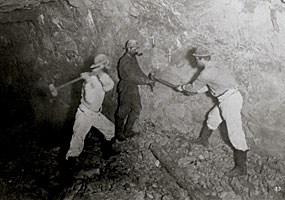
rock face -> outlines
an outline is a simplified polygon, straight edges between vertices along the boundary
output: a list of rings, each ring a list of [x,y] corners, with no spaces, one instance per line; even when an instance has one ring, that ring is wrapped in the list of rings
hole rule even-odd
[[[0,5],[0,21],[1,93],[5,100],[1,100],[6,107],[5,112],[1,115],[8,116],[7,121],[18,119],[19,124],[23,118],[36,122],[37,127],[47,127],[61,131],[67,121],[72,121],[80,96],[81,82],[60,90],[58,97],[54,98],[49,94],[48,85],[52,83],[57,86],[79,76],[80,72],[87,70],[96,53],[107,53],[112,59],[112,64],[116,66],[118,60],[123,53],[123,48],[126,41],[131,38],[137,39],[144,55],[138,58],[144,73],[155,72],[160,77],[176,84],[186,83],[198,72],[190,52],[199,45],[207,46],[214,54],[214,58],[222,60],[230,69],[238,81],[244,100],[243,116],[245,133],[256,142],[250,143],[251,148],[264,153],[270,153],[284,157],[284,126],[285,95],[284,82],[285,40],[284,36],[285,30],[284,18],[285,4],[280,0],[265,1],[249,0],[218,1],[202,0],[198,1],[170,0],[120,0],[116,1],[108,0],[76,0],[11,1],[1,0]],[[145,86],[140,87],[144,109],[138,124],[150,119],[156,127],[162,130],[175,130],[197,136],[207,112],[213,105],[212,100],[205,95],[185,97],[158,83],[153,93]],[[116,108],[116,94],[115,89],[107,95],[104,105],[104,111],[111,120]],[[115,68],[111,72],[111,76],[117,81],[117,73]]]

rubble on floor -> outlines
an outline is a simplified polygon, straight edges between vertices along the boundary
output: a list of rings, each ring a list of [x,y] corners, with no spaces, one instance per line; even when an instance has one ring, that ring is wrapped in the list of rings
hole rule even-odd
[[[127,199],[164,200],[185,200],[190,199],[185,190],[178,185],[173,177],[166,171],[164,167],[154,156],[149,149],[149,145],[155,141],[165,150],[177,165],[177,166],[186,171],[192,182],[196,184],[207,195],[216,196],[223,200],[262,199],[266,200],[271,199],[281,199],[285,198],[285,168],[281,161],[273,157],[262,157],[250,152],[248,156],[248,175],[235,178],[229,178],[223,174],[233,167],[232,150],[225,144],[220,144],[207,149],[203,147],[194,145],[192,147],[188,141],[192,138],[188,135],[173,131],[165,132],[159,132],[155,130],[154,126],[145,126],[142,130],[143,134],[124,142],[118,145],[122,148],[122,154],[107,161],[99,174],[95,172],[93,177],[89,177],[90,172],[87,170],[84,175],[89,178],[81,179],[76,179],[74,185],[64,192],[66,200],[71,199],[119,199],[123,200]],[[75,185],[77,189],[74,190]]]
[[[98,137],[91,134],[86,139],[84,151],[74,162],[63,167],[59,159],[60,148],[53,148],[48,151],[34,145],[34,152],[23,152],[22,158],[1,163],[0,194],[1,199],[57,199],[74,200],[78,199],[127,200],[131,199],[138,200],[190,200],[189,194],[166,169],[164,165],[151,153],[150,146],[154,142],[169,155],[177,167],[185,172],[192,183],[207,196],[211,195],[223,200],[252,200],[285,199],[285,165],[275,157],[259,156],[250,151],[248,155],[248,175],[235,178],[229,178],[223,174],[233,167],[232,151],[224,142],[217,145],[212,143],[208,149],[200,146],[192,145],[188,141],[193,139],[193,135],[181,133],[177,131],[158,131],[153,124],[147,122],[139,128],[142,134],[115,145],[122,151],[119,155],[106,160],[102,159]]]

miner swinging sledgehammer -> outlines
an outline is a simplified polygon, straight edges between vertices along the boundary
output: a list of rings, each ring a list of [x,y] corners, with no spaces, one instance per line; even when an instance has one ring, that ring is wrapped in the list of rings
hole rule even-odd
[[[118,154],[119,152],[114,149],[112,145],[115,134],[115,127],[113,123],[106,117],[101,113],[102,108],[102,104],[105,96],[105,93],[112,90],[114,86],[114,82],[107,73],[107,70],[110,69],[110,61],[108,57],[103,54],[98,54],[94,60],[94,64],[90,67],[93,72],[85,72],[80,75],[84,80],[81,96],[81,102],[77,110],[77,111],[73,128],[73,133],[69,149],[66,155],[66,161],[70,158],[75,158],[79,156],[83,150],[85,137],[93,126],[99,130],[104,136],[103,140],[101,142],[101,149],[103,158],[107,159],[111,156]]]
[[[209,139],[213,131],[218,128],[221,123],[225,122],[228,134],[228,136],[233,148],[233,153],[235,166],[232,170],[226,173],[227,176],[234,177],[247,174],[247,168],[246,166],[248,146],[246,140],[245,134],[242,128],[241,112],[243,101],[243,99],[238,89],[238,85],[234,77],[224,65],[215,61],[211,60],[211,53],[206,48],[198,47],[193,55],[196,59],[198,67],[202,67],[204,69],[193,83],[186,84],[178,86],[175,90],[182,91],[186,91],[198,94],[209,91],[212,96],[216,98],[218,102],[209,113],[207,119],[206,124],[201,130],[200,137],[190,142],[208,147],[209,143]]]

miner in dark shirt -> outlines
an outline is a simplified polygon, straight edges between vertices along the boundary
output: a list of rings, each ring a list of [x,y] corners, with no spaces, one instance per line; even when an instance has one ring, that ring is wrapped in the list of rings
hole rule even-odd
[[[126,51],[124,55],[120,58],[118,66],[118,75],[120,80],[118,86],[118,107],[115,116],[115,126],[116,130],[115,137],[117,140],[122,141],[137,134],[132,129],[135,122],[139,117],[142,108],[138,85],[148,85],[154,88],[154,81],[150,79],[144,74],[139,65],[137,59],[138,52],[139,46],[136,40],[131,39],[127,41],[125,47]]]

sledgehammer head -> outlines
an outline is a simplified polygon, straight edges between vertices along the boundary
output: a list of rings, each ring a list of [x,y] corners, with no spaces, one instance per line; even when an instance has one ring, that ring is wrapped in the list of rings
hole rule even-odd
[[[55,97],[58,95],[58,91],[57,90],[53,84],[49,84],[49,89],[51,93],[52,96]]]

